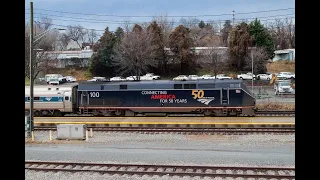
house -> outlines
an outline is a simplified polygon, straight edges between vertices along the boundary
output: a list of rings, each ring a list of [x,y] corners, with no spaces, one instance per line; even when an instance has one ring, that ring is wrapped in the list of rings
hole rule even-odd
[[[294,61],[295,59],[295,49],[286,49],[282,50],[278,50],[274,51],[275,56],[274,57],[272,60],[275,61],[281,60],[285,60]]]

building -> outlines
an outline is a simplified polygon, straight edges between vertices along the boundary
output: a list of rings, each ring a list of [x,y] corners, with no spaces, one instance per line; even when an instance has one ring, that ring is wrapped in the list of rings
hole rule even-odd
[[[89,50],[68,51],[49,51],[47,52],[50,59],[50,63],[49,64],[54,67],[60,68],[71,67],[88,67],[89,65],[90,59],[93,53],[93,51],[89,49]]]
[[[276,50],[274,53],[275,55],[273,59],[271,60],[275,61],[284,60],[294,61],[295,59],[295,49],[285,49],[283,50]]]

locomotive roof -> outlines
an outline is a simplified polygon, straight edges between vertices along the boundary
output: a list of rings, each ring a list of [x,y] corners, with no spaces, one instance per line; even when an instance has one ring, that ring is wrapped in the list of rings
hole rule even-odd
[[[204,89],[227,88],[240,88],[244,89],[248,91],[245,85],[242,80],[194,80],[182,81],[162,80],[155,80],[151,81],[133,81],[111,82],[80,82],[78,86],[78,91],[102,91],[100,90],[108,91],[131,90],[137,90],[154,89],[163,90],[168,89],[166,90],[173,89]]]
[[[216,84],[223,83],[240,83],[244,81],[242,80],[235,79],[227,80],[220,80],[216,79],[218,80],[189,80],[183,81],[165,80],[159,80],[141,81],[106,81],[90,82],[86,81],[82,82],[79,82],[79,85],[85,84],[100,85],[131,85],[144,84],[148,84],[152,85],[157,84],[195,84],[193,83],[199,84],[203,84],[212,83]]]

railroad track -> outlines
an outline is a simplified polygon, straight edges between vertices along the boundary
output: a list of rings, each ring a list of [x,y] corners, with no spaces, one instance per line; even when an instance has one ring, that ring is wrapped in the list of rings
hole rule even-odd
[[[283,110],[279,111],[273,110],[259,110],[261,111],[256,111],[256,117],[263,117],[268,116],[266,117],[273,116],[295,116],[295,111],[285,111]],[[202,114],[168,114],[167,117],[204,117],[204,115]],[[68,114],[60,118],[77,117],[95,117],[92,115],[86,115],[72,114]],[[156,117],[160,117],[158,118],[163,117],[165,118],[167,116],[158,116]],[[139,116],[134,116],[137,117],[144,117],[146,116],[141,116],[137,115]],[[44,117],[53,117],[51,116],[41,116]],[[110,116],[100,116],[103,117],[112,117]],[[241,117],[247,117],[245,116],[238,116]],[[28,115],[28,111],[27,113],[24,115]]]
[[[258,117],[263,116],[295,116],[295,111],[268,111],[264,110],[266,111],[258,111],[256,112],[256,116],[260,116]]]
[[[92,128],[93,131],[118,132],[126,132],[155,133],[181,133],[202,134],[240,134],[261,133],[275,133],[284,134],[295,133],[295,128],[291,127],[273,128],[219,128],[158,128],[126,127],[101,127],[89,126],[86,128]],[[56,127],[48,126],[39,126],[34,128],[35,131],[47,131],[52,130],[54,131],[58,129]]]
[[[65,162],[53,162],[25,161],[25,169],[29,170],[50,172],[54,171],[55,172],[88,172],[92,173],[95,172],[103,174],[117,174],[121,175],[125,174],[132,175],[147,175],[152,176],[156,175],[161,176],[167,175],[172,176],[189,176],[193,177],[197,176],[202,177],[227,177],[236,178],[240,177],[245,178],[252,178],[283,179],[295,179],[295,168],[291,167],[252,167],[210,166],[192,166],[170,165],[155,165],[133,164],[113,164],[91,163]]]

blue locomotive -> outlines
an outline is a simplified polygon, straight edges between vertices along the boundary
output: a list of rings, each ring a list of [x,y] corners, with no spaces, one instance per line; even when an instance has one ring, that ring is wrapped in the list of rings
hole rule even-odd
[[[59,114],[66,114],[70,113],[83,115],[88,114],[96,116],[165,116],[171,114],[202,114],[206,116],[255,116],[255,99],[253,95],[241,80],[211,80],[181,81],[158,80],[156,81],[144,81],[122,82],[82,82],[72,88],[70,97],[67,98],[73,106]],[[65,103],[63,97],[61,103]],[[60,113],[54,113],[53,116]],[[53,109],[51,112],[55,112]],[[37,115],[42,113],[36,113]]]

